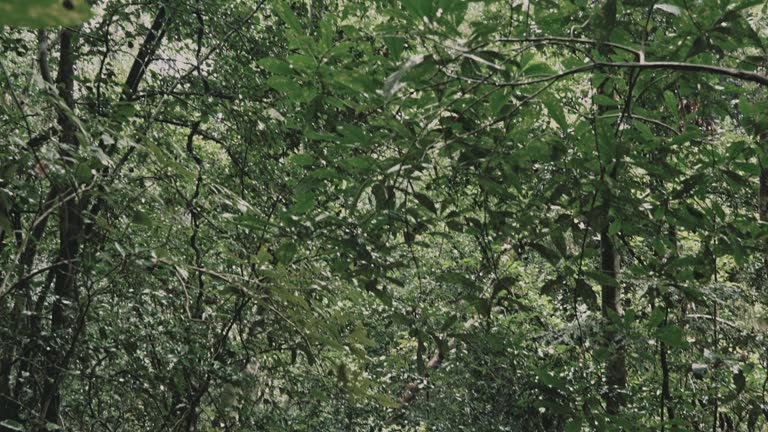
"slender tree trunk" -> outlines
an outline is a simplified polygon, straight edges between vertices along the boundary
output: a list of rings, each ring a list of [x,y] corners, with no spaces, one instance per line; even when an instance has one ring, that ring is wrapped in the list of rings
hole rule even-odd
[[[609,184],[615,183],[619,173],[620,157],[617,150],[611,167],[603,167],[605,177],[612,181],[606,182],[603,200],[603,224],[600,228],[600,271],[611,282],[601,283],[601,309],[603,317],[603,334],[606,345],[610,353],[605,365],[604,373],[606,410],[609,415],[618,415],[626,402],[624,395],[627,380],[626,361],[626,350],[624,336],[613,322],[613,318],[622,317],[622,288],[618,281],[620,270],[620,260],[615,241],[609,233],[609,216],[613,199]],[[603,57],[611,56],[611,48],[601,43],[609,40],[611,34],[616,25],[617,13],[617,0],[606,0],[602,4],[595,28],[595,39],[601,42],[597,49]],[[617,127],[614,136],[616,148],[620,139],[620,128]],[[598,117],[596,115],[594,129],[598,141]],[[606,89],[601,87],[596,90],[600,93],[606,93]],[[598,115],[604,111],[606,107],[598,107]],[[630,104],[631,90],[625,103]]]
[[[11,379],[13,374],[14,364],[18,358],[16,349],[17,343],[14,337],[8,341],[3,343],[3,351],[0,357],[0,420],[11,419],[17,419],[19,412],[19,406],[17,401],[12,397],[11,386]],[[16,297],[8,322],[18,322],[21,318],[22,298]],[[0,432],[4,432],[10,430],[0,425]]]
[[[623,392],[627,382],[626,363],[626,355],[623,336],[616,328],[610,317],[615,316],[621,316],[623,312],[621,304],[622,296],[622,290],[618,283],[612,284],[607,283],[602,286],[602,311],[604,319],[604,337],[611,353],[606,363],[604,375],[606,387],[605,401],[608,413],[612,415],[618,414],[625,403]],[[613,240],[607,231],[607,227],[600,233],[601,265],[601,272],[615,281],[619,273],[619,257]]]
[[[85,315],[81,311],[78,281],[82,268],[80,248],[85,235],[84,209],[88,207],[89,197],[79,193],[77,185],[71,182],[71,175],[53,183],[53,190],[45,205],[55,202],[59,205],[58,214],[59,249],[45,286],[52,286],[54,295],[50,319],[51,338],[42,347],[33,342],[12,353],[0,352],[0,379],[0,391],[0,420],[18,418],[20,405],[15,401],[21,388],[27,385],[17,379],[12,392],[10,367],[41,377],[41,386],[35,392],[34,399],[39,414],[35,424],[39,431],[46,430],[45,423],[60,424],[62,400],[61,389],[66,372],[76,352],[78,341],[85,330]],[[66,107],[58,110],[57,122],[62,165],[71,170],[78,150],[77,126],[73,118],[75,106],[74,99],[76,29],[65,28],[60,33],[58,68],[55,80],[51,78],[47,58],[48,51],[42,31],[39,63],[44,80],[56,86],[61,100]],[[132,100],[146,72],[147,67],[165,34],[167,17],[166,7],[162,4],[130,70],[120,100]],[[26,275],[33,266],[37,242],[45,230],[47,218],[31,233],[30,241],[20,260],[20,276]],[[40,334],[41,327],[47,320],[33,314],[29,324],[30,335]],[[48,289],[44,288],[33,308],[38,313],[42,313],[48,298]],[[20,294],[28,290],[28,281],[20,279],[16,289]],[[17,305],[28,307],[30,299],[26,297],[23,305],[17,297]],[[111,155],[117,150],[114,146],[105,150]],[[28,405],[33,410],[35,405]]]
[[[21,242],[22,251],[17,268],[17,281],[14,285],[14,304],[10,316],[11,333],[17,335],[31,330],[29,320],[25,320],[23,313],[29,310],[29,304],[31,297],[29,290],[30,282],[28,275],[32,270],[38,249],[38,244],[45,232],[48,221],[47,211],[53,206],[56,195],[55,190],[52,189],[33,221],[27,242]],[[20,405],[12,391],[11,382],[14,374],[18,376],[18,365],[24,362],[20,355],[24,348],[19,340],[9,341],[4,351],[0,355],[0,419],[18,419]],[[0,426],[0,432],[6,429]]]
[[[675,410],[670,383],[671,373],[668,357],[669,347],[664,342],[660,342],[660,359],[662,375],[662,390],[661,394],[662,408],[662,432],[666,431],[665,430],[664,411],[666,410],[668,420],[673,420],[675,417]],[[678,256],[677,239],[677,228],[673,225],[668,226],[668,236],[674,247],[670,254],[670,258],[674,258]],[[664,326],[668,323],[670,309],[672,306],[671,302],[666,298],[664,300],[665,313]],[[681,313],[680,324],[682,328],[685,319],[684,314],[685,307],[687,301],[684,297],[681,301]],[[675,431],[679,429],[673,425],[672,430]],[[668,208],[668,202],[664,204]]]
[[[59,424],[61,401],[60,387],[63,376],[73,352],[69,347],[73,346],[78,333],[75,329],[79,306],[79,296],[77,278],[80,265],[77,260],[82,233],[83,219],[79,199],[76,195],[76,186],[61,183],[57,187],[59,194],[59,245],[58,264],[54,269],[54,297],[51,319],[51,331],[54,343],[47,352],[44,389],[40,403],[40,415],[49,423]],[[74,63],[75,51],[74,42],[75,32],[70,29],[64,29],[61,34],[59,67],[56,82],[59,89],[59,94],[69,109],[74,109]],[[76,126],[70,116],[74,114],[59,110],[58,123],[61,130],[60,142],[62,143],[61,156],[67,158],[73,158],[77,149]]]
[[[666,425],[664,414],[666,409],[669,421],[675,418],[675,414],[673,402],[671,397],[670,378],[670,370],[668,360],[668,348],[665,343],[661,342],[660,347],[660,359],[662,375],[661,402],[662,400],[661,412],[662,432],[665,431]]]
[[[758,213],[759,221],[764,222],[768,222],[768,166],[761,162],[760,166],[760,170],[758,200]],[[760,154],[762,156],[768,153],[768,132],[761,132],[758,137],[758,144],[761,151]],[[764,269],[768,274],[768,240],[766,240],[763,252]]]

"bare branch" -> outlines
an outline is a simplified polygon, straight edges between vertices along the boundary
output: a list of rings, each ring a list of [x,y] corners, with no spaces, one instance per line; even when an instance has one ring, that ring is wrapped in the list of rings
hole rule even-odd
[[[741,80],[756,83],[768,87],[768,77],[758,73],[737,69],[701,64],[677,62],[594,62],[555,74],[526,80],[502,82],[496,82],[456,76],[456,78],[473,83],[480,82],[485,84],[503,87],[520,87],[558,80],[568,76],[603,69],[627,69],[670,70],[694,72],[728,76]]]
[[[596,45],[600,44],[598,41],[580,38],[558,37],[535,37],[533,38],[503,38],[497,39],[498,42],[517,43],[545,43],[566,44],[577,44]],[[627,46],[610,42],[604,42],[603,45],[631,53],[641,59],[643,55],[641,51]]]

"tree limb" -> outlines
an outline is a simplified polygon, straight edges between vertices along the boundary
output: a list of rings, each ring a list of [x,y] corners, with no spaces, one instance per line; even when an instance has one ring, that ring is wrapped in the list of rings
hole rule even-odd
[[[166,30],[167,12],[165,4],[161,4],[158,12],[149,31],[146,36],[132,65],[124,85],[123,100],[131,100],[135,95],[152,58],[157,50]]]
[[[591,39],[563,37],[535,37],[533,38],[503,38],[497,39],[498,42],[519,43],[546,43],[569,44],[576,44],[597,45],[602,43]],[[603,42],[602,45],[614,48],[634,54],[639,59],[643,57],[642,51],[623,45],[610,42]]]

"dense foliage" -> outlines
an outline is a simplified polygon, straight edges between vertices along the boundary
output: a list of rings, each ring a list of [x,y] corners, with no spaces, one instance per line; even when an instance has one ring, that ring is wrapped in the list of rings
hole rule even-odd
[[[648,431],[768,431],[768,112],[768,3],[761,0],[366,0],[92,0],[0,0],[0,6],[0,267],[0,431]]]

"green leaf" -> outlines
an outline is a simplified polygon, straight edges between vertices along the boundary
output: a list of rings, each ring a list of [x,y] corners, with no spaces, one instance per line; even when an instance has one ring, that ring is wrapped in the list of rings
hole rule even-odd
[[[664,320],[665,316],[665,312],[662,308],[658,307],[653,310],[653,311],[649,319],[648,324],[650,328],[654,328],[659,326]]]
[[[355,342],[359,343],[368,347],[376,347],[376,342],[368,337],[366,328],[359,324],[349,335],[348,339]]]
[[[564,427],[565,432],[580,432],[582,429],[582,425],[583,421],[580,417],[575,419],[570,420],[566,423],[565,428]]]
[[[429,18],[432,16],[431,12],[432,0],[405,0],[402,2],[408,12],[410,12],[413,19],[420,22],[424,17]]]
[[[389,37],[384,37],[383,39],[389,53],[394,60],[399,60],[404,47],[405,42],[405,38],[394,36]]]
[[[687,345],[684,335],[683,329],[675,324],[670,324],[660,328],[657,332],[657,336],[659,340],[672,347],[683,347]]]
[[[555,73],[554,69],[547,63],[543,61],[539,60],[534,60],[526,64],[521,71],[524,75],[528,76],[551,75]]]
[[[543,102],[549,114],[552,118],[557,124],[565,134],[568,130],[568,125],[561,102],[557,100],[551,100],[547,99],[543,101]]]
[[[575,290],[576,297],[582,300],[588,305],[597,305],[597,295],[592,286],[583,279],[579,277],[576,281]]]
[[[285,22],[288,27],[296,32],[303,32],[302,27],[298,19],[291,9],[289,5],[281,1],[274,5],[274,10],[281,20]]]
[[[726,177],[731,184],[736,187],[740,187],[749,189],[751,186],[750,182],[745,178],[739,174],[730,170],[725,169],[721,169],[721,171]]]
[[[354,172],[365,172],[371,169],[375,165],[376,161],[370,156],[365,155],[363,156],[356,156],[349,158],[345,159],[341,161],[341,165],[348,170]]]
[[[153,226],[153,218],[148,215],[140,210],[136,210],[133,214],[131,219],[133,223],[140,225],[147,226]]]
[[[622,228],[622,224],[621,220],[616,220],[610,223],[608,230],[608,234],[612,236],[620,232]]]
[[[564,389],[565,385],[560,378],[556,377],[546,370],[542,369],[536,370],[536,374],[541,382],[545,385],[551,387],[559,389]]]
[[[556,265],[560,260],[560,255],[554,250],[540,243],[534,243],[530,245],[534,250],[551,264]]]
[[[585,271],[584,273],[595,281],[602,286],[619,287],[618,281],[614,278],[604,273],[597,271]]]
[[[296,196],[296,200],[294,204],[291,208],[291,214],[296,215],[304,213],[309,210],[315,206],[315,195],[310,192],[305,192]]]
[[[288,63],[284,61],[270,57],[266,57],[258,61],[257,64],[269,72],[273,74],[282,75],[293,75],[293,71]]]
[[[433,201],[429,197],[422,193],[416,192],[413,196],[419,203],[433,213],[437,214],[437,209]]]
[[[91,18],[91,12],[86,0],[5,0],[0,3],[0,26],[39,28],[58,26],[75,26]]]
[[[222,387],[220,398],[220,405],[224,408],[228,408],[232,407],[235,403],[237,398],[237,388],[233,384],[229,383],[225,383]]]
[[[303,167],[312,166],[315,162],[315,158],[311,154],[303,153],[293,154],[289,159],[290,163],[299,167]]]
[[[266,246],[262,246],[256,255],[256,261],[260,263],[261,264],[267,264],[271,263],[273,258],[268,249]]]
[[[293,259],[297,252],[297,247],[295,243],[291,242],[286,242],[279,247],[276,252],[276,256],[279,262],[286,265],[292,262]]]
[[[373,395],[374,400],[382,406],[386,408],[390,408],[395,409],[400,408],[402,404],[398,401],[395,400],[388,395],[380,394]]]
[[[93,175],[91,167],[86,163],[77,163],[74,174],[77,181],[80,184],[88,183],[92,179]]]
[[[300,71],[305,72],[313,71],[317,65],[314,58],[310,56],[298,54],[292,55],[287,57],[288,63],[296,69]]]
[[[461,273],[457,272],[445,272],[437,276],[437,279],[443,282],[463,286],[469,288],[476,288],[478,287],[477,283],[468,277]]]
[[[458,221],[453,219],[451,220],[446,221],[446,225],[451,231],[460,232],[458,233],[464,232],[464,225]]]
[[[602,94],[595,94],[593,97],[594,102],[598,105],[605,106],[614,106],[618,105],[617,101],[609,97]]]
[[[668,112],[675,117],[679,116],[678,115],[678,104],[677,100],[675,96],[672,92],[667,90],[663,93],[664,101],[665,106]]]
[[[378,288],[378,280],[372,279],[365,283],[365,290],[373,294],[381,303],[390,308],[394,304],[391,296],[385,288]]]
[[[129,101],[122,101],[115,103],[112,118],[115,122],[120,123],[124,123],[135,115],[136,111],[136,103]]]
[[[286,77],[277,75],[272,75],[267,81],[267,85],[276,90],[287,94],[292,97],[297,97],[301,96],[302,92],[301,88],[296,81]]]

